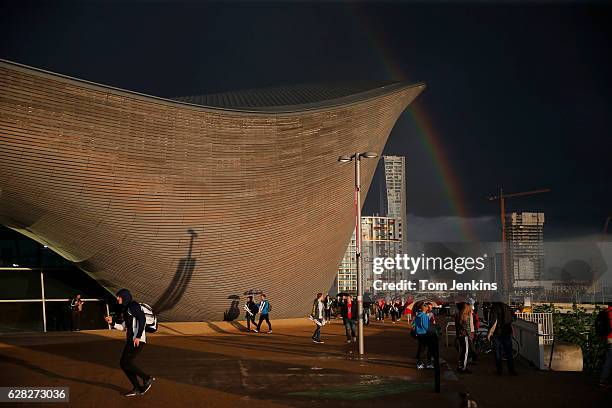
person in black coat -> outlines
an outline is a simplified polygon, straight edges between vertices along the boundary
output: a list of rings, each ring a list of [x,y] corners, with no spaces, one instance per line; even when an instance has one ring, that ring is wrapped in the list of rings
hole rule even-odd
[[[146,317],[139,303],[133,300],[131,293],[126,289],[121,289],[117,294],[117,302],[122,308],[121,316],[122,318],[122,323],[114,322],[112,316],[106,316],[104,320],[116,330],[126,330],[126,341],[120,361],[120,365],[125,374],[133,385],[133,389],[124,395],[129,397],[145,394],[150,388],[155,378],[147,374],[136,365],[135,361],[140,354],[146,343],[146,334],[145,330],[146,322]],[[142,386],[139,382],[139,377],[142,381]]]
[[[251,332],[251,321],[256,328],[257,326],[255,319],[259,309],[257,305],[254,301],[252,296],[248,296],[248,300],[245,305],[244,308],[246,310],[247,330],[249,332]]]

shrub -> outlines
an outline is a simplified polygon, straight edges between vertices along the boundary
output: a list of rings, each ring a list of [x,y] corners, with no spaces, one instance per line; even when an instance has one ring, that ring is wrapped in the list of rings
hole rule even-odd
[[[600,369],[604,359],[607,345],[606,340],[599,337],[595,330],[595,325],[598,313],[602,309],[597,306],[595,310],[591,313],[580,307],[574,304],[571,311],[567,313],[562,313],[555,309],[554,305],[542,305],[534,308],[534,312],[549,312],[553,313],[553,326],[555,341],[561,341],[578,345],[582,348],[584,363],[584,370],[588,372],[598,371]]]

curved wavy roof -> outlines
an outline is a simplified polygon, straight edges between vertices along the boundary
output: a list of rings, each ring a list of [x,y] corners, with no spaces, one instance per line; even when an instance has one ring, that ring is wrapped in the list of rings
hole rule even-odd
[[[399,88],[415,86],[423,86],[423,84],[408,84],[404,82],[382,81],[355,81],[351,82],[308,84],[244,90],[222,93],[176,97],[170,99],[178,101],[208,107],[213,107],[227,109],[269,111],[280,111],[291,110],[290,108],[310,109],[324,106],[340,104],[365,99],[383,94]]]
[[[402,89],[417,88],[424,89],[426,85],[422,82],[415,83],[386,81],[360,81],[310,84],[254,89],[202,95],[197,95],[167,98],[145,94],[68,76],[25,65],[11,61],[0,59],[0,66],[9,66],[16,70],[34,71],[53,80],[62,80],[96,89],[115,92],[170,103],[182,103],[196,106],[200,108],[248,113],[292,113],[344,105],[379,97]]]

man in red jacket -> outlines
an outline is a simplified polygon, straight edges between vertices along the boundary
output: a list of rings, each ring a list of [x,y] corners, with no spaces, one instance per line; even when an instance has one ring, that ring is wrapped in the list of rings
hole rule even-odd
[[[357,302],[353,302],[353,297],[349,294],[347,301],[341,305],[341,315],[342,315],[345,327],[345,331],[347,339],[347,343],[353,342],[357,342],[356,334],[356,330],[358,319],[358,307]]]

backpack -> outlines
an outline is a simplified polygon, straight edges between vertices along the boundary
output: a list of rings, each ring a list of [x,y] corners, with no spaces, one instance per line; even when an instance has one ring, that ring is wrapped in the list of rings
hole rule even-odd
[[[608,337],[612,329],[610,326],[610,321],[609,314],[608,310],[603,310],[598,313],[596,320],[595,327],[597,335],[604,337]]]
[[[158,322],[157,315],[153,311],[152,307],[150,305],[143,303],[139,303],[140,306],[145,316],[145,326],[144,330],[149,333],[155,333],[158,328]]]

